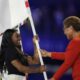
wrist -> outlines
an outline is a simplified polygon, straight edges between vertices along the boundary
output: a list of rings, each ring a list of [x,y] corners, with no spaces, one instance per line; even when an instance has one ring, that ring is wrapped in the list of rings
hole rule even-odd
[[[41,65],[38,69],[38,72],[41,73]]]
[[[48,52],[47,55],[47,57],[51,57],[51,52]]]

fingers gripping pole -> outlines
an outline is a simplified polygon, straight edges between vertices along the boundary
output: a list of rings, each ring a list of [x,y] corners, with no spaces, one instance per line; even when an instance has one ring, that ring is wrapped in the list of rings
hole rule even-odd
[[[37,35],[35,29],[33,21],[31,14],[31,11],[29,7],[28,9],[29,13],[29,17],[30,21],[33,34],[35,37]],[[41,64],[42,65],[44,65],[43,61],[40,50],[39,44],[37,40],[36,41],[37,50],[38,52]],[[44,78],[45,80],[49,80],[47,78],[47,76],[46,72],[43,72]]]
[[[43,61],[40,50],[39,44],[37,40],[36,41],[37,50],[38,52],[41,64],[42,65],[44,65]],[[30,18],[31,26],[33,33],[34,36],[37,35],[35,29],[31,16]],[[47,80],[47,76],[46,72],[43,72],[44,78],[46,80]]]

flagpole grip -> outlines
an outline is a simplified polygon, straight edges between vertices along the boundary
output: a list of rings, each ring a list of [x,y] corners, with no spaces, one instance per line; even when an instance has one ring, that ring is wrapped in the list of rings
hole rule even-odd
[[[38,52],[39,58],[42,66],[43,64],[44,66],[43,60],[41,55],[40,48],[38,42],[38,40],[36,40],[36,44]],[[46,72],[43,72],[44,78],[45,80],[49,80],[47,78],[47,76]]]
[[[27,2],[27,13],[30,20],[32,31],[34,36],[38,35],[36,33],[36,31],[34,25],[33,19],[32,18],[31,11],[29,7],[29,3],[28,0],[26,0]],[[44,66],[43,60],[41,54],[39,45],[38,40],[36,40],[36,44],[39,56],[39,58],[42,66],[43,64]],[[46,72],[43,72],[44,78],[44,80],[48,80]]]
[[[30,8],[28,8],[29,17],[30,21],[33,34],[35,37],[37,35],[36,32],[34,25],[34,23],[32,17]],[[41,64],[41,65],[45,65],[44,64],[40,50],[40,47],[37,39],[36,42],[37,50],[38,52]],[[46,72],[43,72],[44,78],[45,80],[49,80],[47,78],[47,76]]]

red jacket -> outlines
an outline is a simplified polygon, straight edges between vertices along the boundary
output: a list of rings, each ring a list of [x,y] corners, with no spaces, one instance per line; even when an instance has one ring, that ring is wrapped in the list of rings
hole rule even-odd
[[[67,47],[65,52],[52,52],[51,57],[52,57],[52,59],[64,60],[63,64],[60,67],[57,71],[53,76],[55,78],[55,80],[59,80],[61,77],[69,68],[72,68],[72,76],[74,80],[76,80],[76,78],[78,78],[79,77],[80,78],[80,39],[74,39],[70,41],[70,43],[69,43],[68,47]],[[78,80],[78,79],[77,80]]]

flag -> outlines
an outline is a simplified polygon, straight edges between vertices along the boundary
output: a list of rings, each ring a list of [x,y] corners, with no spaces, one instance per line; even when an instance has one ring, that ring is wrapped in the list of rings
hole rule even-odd
[[[25,0],[26,9],[27,8],[29,7],[29,3],[28,0]]]
[[[27,14],[25,2],[24,0],[0,0],[0,33],[4,31],[4,30],[8,28],[12,28],[20,23],[21,23],[27,18]]]
[[[22,23],[28,16],[27,15],[26,6],[25,5],[25,1],[23,0],[9,0],[10,7],[11,21],[12,26],[11,24],[12,27],[16,26],[16,24]],[[15,21],[14,22],[14,20],[15,20]]]
[[[30,20],[32,31],[34,36],[38,35],[36,33],[36,32],[34,24],[31,13],[30,7],[28,1],[29,0],[26,0],[25,4],[26,2],[27,13],[28,11],[28,16]],[[38,40],[36,40],[36,46],[38,53],[41,65],[45,65],[44,64],[40,50],[40,46],[39,45]],[[46,72],[43,72],[44,78],[44,80],[48,80],[47,77],[47,76]]]
[[[0,0],[0,34],[4,32],[6,29],[15,27],[17,25],[21,23],[23,23],[24,20],[28,17],[25,3],[25,0]],[[0,44],[1,42],[1,35],[0,37]]]

